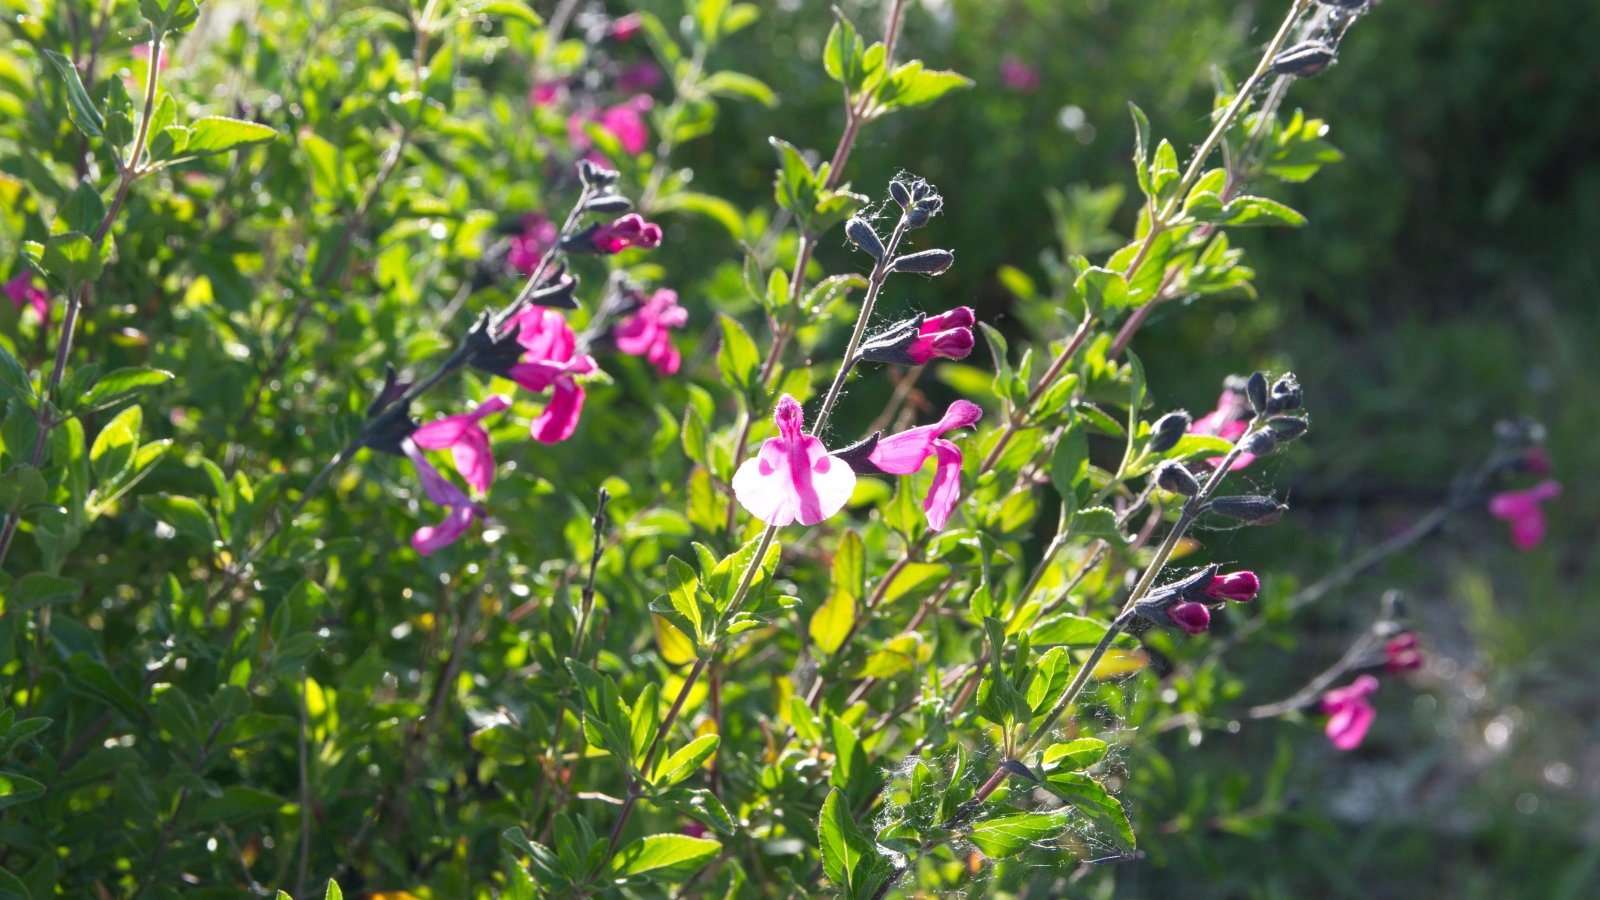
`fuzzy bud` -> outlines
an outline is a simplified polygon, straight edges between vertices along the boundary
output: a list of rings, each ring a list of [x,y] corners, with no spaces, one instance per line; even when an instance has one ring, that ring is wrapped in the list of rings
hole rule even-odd
[[[1308,40],[1286,49],[1273,58],[1270,70],[1272,74],[1308,77],[1318,74],[1334,61],[1335,55],[1333,49],[1324,42],[1316,40]]]
[[[1166,610],[1167,616],[1173,624],[1190,635],[1198,635],[1208,630],[1210,619],[1209,609],[1202,604],[1184,601],[1175,604]]]
[[[905,183],[896,180],[890,182],[889,189],[891,196],[898,206],[904,211],[912,204],[912,195]]]
[[[627,213],[633,209],[632,201],[621,195],[612,194],[599,196],[591,199],[584,204],[583,211],[607,214],[616,214]]]
[[[1303,401],[1301,388],[1297,378],[1293,373],[1286,373],[1273,383],[1269,393],[1266,410],[1270,414],[1292,411],[1300,409]]]
[[[620,176],[619,172],[596,164],[588,160],[579,160],[578,167],[580,178],[585,186],[592,189],[600,189],[609,187],[617,182]]]
[[[1276,416],[1268,420],[1267,426],[1271,431],[1277,443],[1288,443],[1302,436],[1308,429],[1309,425],[1308,420],[1302,417],[1288,416]]]
[[[1250,525],[1267,525],[1276,522],[1288,508],[1271,497],[1256,495],[1237,495],[1214,499],[1205,505],[1206,511]]]
[[[1172,449],[1189,430],[1192,425],[1192,420],[1188,412],[1179,410],[1164,415],[1153,424],[1147,448],[1150,453],[1164,453]]]
[[[939,249],[931,249],[897,257],[890,263],[890,271],[917,274],[938,275],[948,270],[953,264],[954,256],[951,251]]]
[[[1265,373],[1258,371],[1252,373],[1246,381],[1245,386],[1246,396],[1254,413],[1259,416],[1266,410],[1268,399],[1268,385]]]
[[[1278,440],[1271,428],[1262,428],[1246,436],[1240,443],[1243,452],[1258,456],[1264,456],[1273,452],[1278,447]]]
[[[1156,484],[1163,490],[1189,497],[1197,495],[1200,491],[1200,486],[1194,475],[1181,463],[1174,461],[1168,461],[1160,465],[1155,472]]]
[[[881,261],[886,253],[880,237],[868,222],[858,217],[853,217],[846,224],[846,234],[850,241],[859,248],[866,252],[876,260]]]

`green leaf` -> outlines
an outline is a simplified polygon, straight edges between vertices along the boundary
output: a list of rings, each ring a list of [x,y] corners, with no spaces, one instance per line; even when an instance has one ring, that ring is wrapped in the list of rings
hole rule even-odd
[[[819,650],[828,655],[835,653],[851,630],[856,618],[855,598],[845,594],[834,592],[813,614],[808,630],[810,637]]]
[[[250,121],[218,116],[206,116],[191,122],[189,126],[190,134],[185,152],[194,155],[207,155],[221,153],[242,147],[270,141],[277,137],[277,132],[271,127]]]
[[[110,405],[144,389],[166,383],[175,377],[173,373],[165,370],[142,367],[129,367],[115,370],[101,377],[82,399],[81,404],[83,408],[94,409]]]
[[[1148,197],[1153,196],[1153,191],[1148,164],[1150,133],[1150,123],[1148,118],[1138,106],[1130,101],[1129,108],[1135,125],[1136,137],[1133,161],[1138,184],[1142,192]]]
[[[702,81],[699,86],[705,92],[714,96],[737,99],[751,99],[769,108],[775,107],[778,103],[777,95],[767,84],[753,77],[740,73],[729,71],[721,71],[713,74]]]
[[[0,515],[7,515],[43,501],[47,497],[48,487],[40,470],[36,467],[24,464],[20,464],[0,474]]]
[[[867,898],[872,896],[887,874],[886,859],[878,852],[871,836],[857,824],[851,815],[848,801],[838,788],[833,788],[823,803],[819,820],[818,837],[824,872],[829,881],[843,889],[844,896],[852,898]]]
[[[1114,511],[1106,507],[1095,507],[1078,511],[1072,519],[1072,533],[1077,535],[1101,538],[1115,544],[1122,544],[1126,541],[1117,523],[1117,517]]]
[[[971,829],[968,838],[980,851],[990,858],[1004,858],[1014,855],[1039,841],[1043,841],[1063,831],[1066,826],[1066,817],[1058,813],[1023,813],[995,818],[978,824]]]
[[[761,362],[759,350],[750,335],[736,319],[722,314],[720,321],[723,338],[717,356],[717,361],[724,383],[737,390],[748,392],[756,385],[758,372]]]
[[[61,211],[61,217],[70,231],[92,234],[98,227],[106,212],[104,203],[98,191],[87,181],[81,181]]]
[[[703,216],[719,223],[734,240],[743,240],[745,232],[745,223],[737,207],[725,199],[709,194],[687,191],[676,191],[659,198],[655,204],[655,212],[660,213],[679,210]]]
[[[1088,480],[1089,461],[1086,431],[1080,422],[1075,421],[1066,430],[1057,442],[1051,457],[1051,482],[1064,503],[1068,504],[1070,510],[1075,510],[1078,504],[1078,488]]]
[[[1074,283],[1074,290],[1084,304],[1090,315],[1098,316],[1119,311],[1129,303],[1131,291],[1122,274],[1100,267],[1091,267],[1080,275]]]
[[[1092,619],[1070,614],[1061,614],[1038,623],[1028,630],[1034,647],[1062,646],[1069,647],[1092,647],[1099,643],[1107,630],[1107,626]]]
[[[969,88],[975,84],[972,80],[954,71],[925,69],[920,61],[913,60],[896,67],[893,72],[878,88],[876,100],[884,109],[906,109],[924,106],[932,103],[951,91]]]
[[[140,0],[140,14],[155,27],[165,33],[183,31],[193,25],[198,18],[198,0]]]
[[[726,808],[718,798],[708,790],[676,788],[658,795],[655,799],[659,803],[665,804],[692,817],[722,834],[732,836],[736,834],[736,828]]]
[[[69,57],[54,50],[44,49],[44,54],[63,81],[66,90],[69,118],[80,131],[90,137],[101,137],[104,127],[104,119],[85,89],[77,68]]]
[[[87,235],[77,232],[67,232],[51,236],[45,243],[42,256],[42,263],[47,273],[70,293],[75,293],[81,286],[95,281],[101,274],[104,261]]]
[[[9,588],[6,594],[6,611],[27,610],[56,602],[69,601],[79,596],[84,588],[79,582],[44,573],[35,572],[24,576]]]
[[[209,545],[219,540],[217,529],[210,515],[202,504],[190,497],[162,494],[140,498],[140,505],[173,528],[180,534]]]
[[[1058,772],[1048,776],[1045,786],[1081,811],[1103,829],[1112,832],[1120,845],[1130,850],[1135,847],[1135,838],[1131,824],[1121,803],[1109,794],[1103,786],[1088,776],[1077,772]]]
[[[624,878],[651,873],[655,880],[674,880],[692,875],[718,854],[722,846],[719,841],[676,834],[658,834],[636,840],[625,846],[611,861],[610,870],[615,877]]]
[[[4,868],[0,866],[0,900],[32,900],[32,894],[25,883],[19,878]]]
[[[0,772],[0,810],[28,801],[43,795],[46,787],[39,782],[21,775]]]
[[[530,26],[537,27],[543,24],[541,17],[524,3],[517,0],[470,0],[462,5],[463,15],[505,18],[518,20]]]
[[[1053,744],[1044,751],[1041,764],[1045,768],[1064,768],[1072,770],[1082,770],[1095,764],[1105,757],[1109,747],[1104,741],[1092,738],[1081,738],[1069,742]]]
[[[859,82],[864,44],[852,23],[835,9],[837,18],[826,39],[823,60],[824,69],[829,78],[844,85],[848,89],[853,91]]]
[[[343,895],[341,887],[335,880],[330,878],[325,889],[324,900],[343,900]]]
[[[720,737],[716,734],[708,734],[697,738],[674,753],[658,765],[653,781],[657,786],[668,787],[676,784],[688,778],[707,760],[716,752],[720,744]]]
[[[1224,218],[1220,224],[1231,226],[1277,226],[1300,227],[1306,224],[1306,216],[1284,204],[1267,198],[1253,196],[1242,196],[1231,201],[1224,210]]]

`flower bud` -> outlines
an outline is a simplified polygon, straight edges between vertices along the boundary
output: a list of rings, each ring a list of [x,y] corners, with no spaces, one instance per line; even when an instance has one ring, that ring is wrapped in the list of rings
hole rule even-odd
[[[939,249],[931,249],[897,257],[890,263],[890,271],[918,274],[938,275],[948,270],[953,264],[954,256],[951,251]]]
[[[910,191],[904,183],[898,180],[890,181],[889,188],[891,196],[897,204],[902,210],[906,210],[912,203],[912,196]]]
[[[942,210],[942,198],[937,194],[933,194],[925,199],[919,199],[907,214],[906,223],[909,228],[919,228],[925,225],[931,218]]]
[[[1184,601],[1175,604],[1166,610],[1166,614],[1174,625],[1191,635],[1201,634],[1208,630],[1210,618],[1209,610],[1202,604]]]
[[[1286,416],[1276,416],[1266,422],[1277,443],[1288,443],[1302,436],[1308,429],[1309,425],[1308,420],[1302,417]]]
[[[1266,410],[1268,399],[1268,384],[1264,372],[1256,371],[1251,374],[1246,381],[1245,392],[1251,407],[1255,414],[1259,416]]]
[[[1181,463],[1174,461],[1166,461],[1157,468],[1155,477],[1157,486],[1164,490],[1192,498],[1200,492],[1200,485],[1192,473]]]
[[[620,176],[619,172],[596,164],[588,159],[579,160],[578,167],[580,178],[585,186],[592,189],[606,188],[616,183]]]
[[[392,363],[386,363],[384,384],[375,396],[366,413],[368,419],[372,418],[406,393],[412,386],[413,382],[408,379],[400,379],[397,372]]]
[[[876,260],[881,261],[885,254],[885,249],[879,236],[868,222],[858,217],[852,217],[846,224],[846,235],[852,243],[870,255]]]
[[[1240,445],[1244,453],[1248,453],[1257,456],[1263,456],[1271,453],[1277,448],[1278,440],[1271,428],[1262,428],[1243,438]]]
[[[610,194],[592,198],[584,204],[583,211],[607,214],[619,214],[629,212],[633,207],[632,201],[622,195]]]
[[[1418,640],[1413,632],[1404,632],[1389,640],[1384,647],[1385,657],[1384,670],[1391,673],[1420,669],[1425,664],[1424,656],[1418,648]]]
[[[1260,579],[1254,572],[1240,571],[1215,576],[1203,590],[1205,595],[1214,599],[1238,602],[1249,602],[1257,596],[1260,590]]]
[[[1192,424],[1191,416],[1185,411],[1180,410],[1166,414],[1155,422],[1152,427],[1147,449],[1151,453],[1164,453],[1176,446],[1177,442],[1188,432]]]
[[[1206,504],[1204,510],[1248,525],[1265,525],[1275,523],[1289,507],[1270,497],[1257,495],[1238,495],[1216,498]]]
[[[1309,77],[1318,74],[1334,61],[1335,55],[1333,49],[1324,42],[1316,40],[1307,40],[1284,50],[1273,58],[1270,69],[1271,74]]]
[[[1274,382],[1270,390],[1266,410],[1269,414],[1285,412],[1299,409],[1302,405],[1302,392],[1297,377],[1292,373],[1287,373]]]

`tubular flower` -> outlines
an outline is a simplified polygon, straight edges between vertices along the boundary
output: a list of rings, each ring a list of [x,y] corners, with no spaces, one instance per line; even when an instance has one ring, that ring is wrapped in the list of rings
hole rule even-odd
[[[1225,387],[1213,411],[1195,420],[1189,429],[1190,433],[1215,436],[1231,441],[1236,441],[1246,433],[1252,415],[1248,401],[1243,392],[1230,385]],[[1242,451],[1229,469],[1234,471],[1247,467],[1257,457],[1253,454]],[[1213,467],[1220,466],[1223,457],[1215,457],[1207,460]]]
[[[1238,602],[1247,602],[1253,600],[1260,591],[1260,581],[1255,573],[1248,571],[1241,571],[1215,576],[1203,590],[1204,594],[1214,599]]]
[[[636,156],[645,150],[649,142],[649,132],[643,116],[653,108],[653,99],[645,94],[639,94],[624,102],[601,110],[572,114],[568,120],[569,140],[576,149],[588,149],[593,143],[583,126],[588,122],[594,122],[616,138],[622,150],[632,156]]]
[[[494,463],[487,433],[480,423],[487,416],[504,411],[511,405],[509,399],[503,395],[493,395],[470,412],[446,417],[421,426],[411,436],[414,443],[422,449],[435,450],[449,449],[456,469],[473,489],[480,494],[487,492],[494,474]]]
[[[533,392],[553,391],[550,402],[531,425],[531,437],[542,443],[555,443],[569,439],[575,428],[586,395],[575,376],[593,373],[599,368],[592,356],[576,353],[576,336],[558,311],[540,307],[528,307],[518,313],[514,319],[517,329],[516,341],[525,349],[518,361],[506,368],[505,375],[521,386]]]
[[[401,445],[404,453],[414,464],[426,495],[432,502],[445,508],[447,514],[438,526],[422,526],[413,533],[412,545],[419,554],[426,556],[457,541],[476,518],[483,516],[483,510],[459,488],[443,477],[433,465],[429,463],[414,441],[407,439]]]
[[[1167,615],[1171,622],[1182,630],[1191,635],[1201,634],[1208,630],[1210,618],[1210,611],[1203,604],[1185,601],[1180,601],[1169,607],[1166,611]]]
[[[30,307],[35,311],[41,322],[49,322],[49,297],[46,291],[34,285],[32,274],[24,270],[5,283],[3,289],[14,307],[20,312],[25,306]]]
[[[906,351],[917,365],[923,365],[937,357],[960,359],[968,355],[974,347],[973,327],[975,323],[975,312],[970,307],[958,307],[940,315],[924,320],[917,335]]]
[[[785,394],[779,400],[774,416],[780,434],[764,442],[758,454],[741,465],[731,481],[734,493],[741,505],[757,519],[769,525],[782,526],[798,521],[802,525],[814,525],[831,516],[844,506],[853,491],[856,477],[850,466],[830,456],[818,438],[803,434],[803,409],[791,395]]]
[[[657,247],[663,238],[660,226],[647,222],[637,214],[627,214],[612,222],[595,227],[587,237],[593,253],[614,254],[630,247],[649,249]]]
[[[937,466],[932,484],[923,505],[930,527],[935,530],[943,529],[959,498],[962,455],[959,447],[941,436],[944,432],[972,425],[981,418],[982,409],[968,400],[957,400],[951,404],[940,422],[915,428],[887,437],[875,437],[840,452],[839,456],[858,472],[878,474],[907,475],[917,472],[929,457],[935,458]]]
[[[1385,645],[1384,651],[1385,655],[1384,670],[1391,673],[1420,669],[1424,664],[1424,656],[1418,648],[1418,639],[1413,632],[1404,632],[1389,640]]]
[[[1547,480],[1533,487],[1519,491],[1507,491],[1492,495],[1488,505],[1489,512],[1495,517],[1510,523],[1512,544],[1519,550],[1530,551],[1541,543],[1548,529],[1541,504],[1560,496],[1561,485],[1553,480]]]
[[[674,290],[663,288],[655,291],[645,303],[613,328],[612,337],[621,353],[644,357],[662,376],[670,376],[678,371],[681,361],[680,354],[671,342],[670,329],[682,327],[688,320],[688,312],[678,304],[678,296]]]
[[[1348,686],[1327,691],[1321,698],[1322,711],[1330,716],[1324,731],[1334,746],[1341,751],[1353,750],[1361,744],[1375,716],[1375,711],[1367,697],[1378,689],[1379,684],[1376,678],[1369,674],[1362,674]]]

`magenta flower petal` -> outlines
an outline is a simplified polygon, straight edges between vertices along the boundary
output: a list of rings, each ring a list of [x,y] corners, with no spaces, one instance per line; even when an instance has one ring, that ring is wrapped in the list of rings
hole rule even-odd
[[[1488,509],[1492,515],[1511,524],[1511,541],[1518,550],[1529,551],[1541,543],[1547,531],[1547,525],[1541,504],[1554,499],[1561,494],[1561,485],[1553,480],[1547,480],[1533,487],[1519,491],[1509,491],[1496,494],[1490,499]]]
[[[612,337],[618,349],[626,354],[644,357],[662,376],[675,374],[681,363],[681,357],[671,341],[670,329],[682,327],[688,320],[688,311],[678,305],[677,293],[670,289],[659,289],[646,302],[612,329]]]
[[[492,480],[494,465],[487,433],[480,424],[483,417],[504,411],[510,406],[510,400],[502,395],[494,395],[469,413],[447,417],[421,426],[411,437],[420,448],[434,450],[451,448],[455,467],[472,488],[481,493],[487,491]]]
[[[1325,733],[1336,748],[1342,751],[1353,750],[1361,744],[1375,717],[1375,711],[1367,697],[1378,689],[1379,683],[1371,674],[1363,674],[1348,686],[1331,690],[1324,694],[1321,701],[1323,711],[1330,716],[1325,728]]]
[[[779,401],[774,417],[779,429],[779,435],[764,442],[756,456],[742,464],[733,477],[732,484],[737,500],[753,516],[769,525],[782,526],[795,522],[812,526],[838,512],[849,499],[855,485],[855,473],[843,461],[832,458],[817,438],[803,434],[803,412],[798,401],[786,394]]]
[[[438,526],[423,526],[413,534],[412,545],[421,555],[427,555],[458,540],[481,512],[466,494],[446,479],[427,460],[414,442],[407,439],[402,445],[403,450],[413,463],[423,487],[425,495],[434,503],[446,508],[446,516]]]
[[[567,440],[575,430],[585,397],[582,387],[569,377],[555,380],[552,397],[545,409],[531,424],[531,436],[541,443],[556,443]]]
[[[1251,415],[1247,400],[1237,392],[1225,389],[1219,398],[1216,409],[1195,420],[1189,429],[1189,433],[1214,436],[1235,442],[1246,433]],[[1241,453],[1230,467],[1230,471],[1237,471],[1250,465],[1257,458],[1253,454]],[[1223,457],[1213,457],[1206,461],[1214,467],[1221,465]]]
[[[944,439],[938,439],[933,442],[933,450],[937,462],[933,481],[923,505],[929,525],[935,531],[942,530],[959,499],[962,456],[960,449],[954,444]]]
[[[1241,571],[1215,576],[1203,591],[1209,596],[1221,600],[1230,600],[1236,602],[1247,602],[1254,599],[1260,591],[1260,581],[1255,573],[1248,571]]]
[[[1167,615],[1172,622],[1187,633],[1193,635],[1201,634],[1208,630],[1210,619],[1210,612],[1204,604],[1183,601],[1174,604],[1166,610]]]

